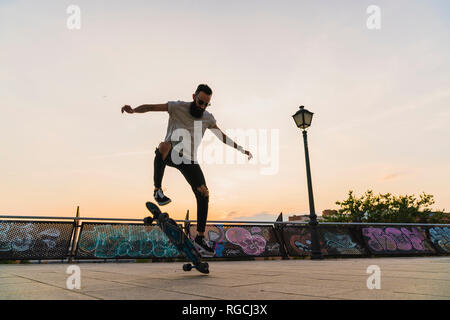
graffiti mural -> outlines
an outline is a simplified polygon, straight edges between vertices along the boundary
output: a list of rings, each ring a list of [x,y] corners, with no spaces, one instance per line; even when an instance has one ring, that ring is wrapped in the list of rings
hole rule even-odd
[[[163,232],[156,226],[151,226],[127,224],[103,224],[83,223],[78,243],[78,249],[76,255],[77,258],[100,258],[104,259],[121,258],[168,258],[181,257],[180,253]]]
[[[424,254],[429,253],[433,253],[434,251],[431,245],[427,239],[423,231],[414,227],[409,228],[403,227],[370,227],[366,228],[362,228],[362,233],[365,241],[370,251],[375,254],[416,254],[420,253]]]
[[[353,255],[362,255],[367,253],[362,242],[357,240],[350,228],[332,227],[318,227],[319,239],[322,255],[338,256]],[[283,238],[290,256],[306,256],[311,255],[312,245],[310,230],[309,226],[288,226],[282,228]]]
[[[424,229],[413,227],[375,227],[329,226],[323,225],[318,227],[321,249],[324,256],[364,255],[369,252],[378,255],[413,255],[430,254],[438,252],[446,254],[450,253],[450,227],[431,227]],[[157,226],[147,226],[142,224],[98,223],[86,223],[82,224],[75,257],[79,259],[107,259],[166,258],[178,258],[182,255]],[[210,246],[215,249],[215,258],[283,256],[285,246],[289,256],[311,256],[311,241],[310,228],[306,226],[280,226],[277,233],[272,226],[242,225],[221,225],[207,225],[205,234]],[[30,260],[61,259],[68,258],[74,226],[73,222],[30,221],[0,221],[0,260]],[[189,230],[191,239],[196,237],[196,225],[191,225]]]
[[[440,228],[442,227],[433,227],[428,230],[430,238],[431,241],[437,250],[442,253],[450,253],[450,228],[446,227]]]
[[[22,221],[0,221],[0,260],[41,259],[62,259],[66,257],[69,248],[74,226],[73,223],[44,222]]]
[[[298,226],[288,226],[286,227],[282,227],[282,233],[283,239],[286,245],[289,256],[306,256],[311,254],[311,244],[312,246],[310,232],[308,227]]]
[[[275,232],[272,226],[247,226],[225,225],[206,225],[205,236],[211,247],[215,249],[215,257],[231,257],[254,256],[281,256],[280,245],[276,238]],[[193,240],[197,234],[196,225],[190,225],[190,236]]]
[[[319,232],[321,236],[320,242],[321,240],[322,253],[325,255],[361,255],[366,254],[363,244],[357,241],[350,228],[334,227],[325,227],[323,228],[319,228]]]

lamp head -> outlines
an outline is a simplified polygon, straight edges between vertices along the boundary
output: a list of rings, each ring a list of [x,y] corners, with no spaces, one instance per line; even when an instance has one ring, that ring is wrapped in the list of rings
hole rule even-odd
[[[314,114],[303,107],[305,106],[300,106],[300,109],[292,116],[298,128],[304,129],[304,130],[308,128],[311,124],[313,115]]]

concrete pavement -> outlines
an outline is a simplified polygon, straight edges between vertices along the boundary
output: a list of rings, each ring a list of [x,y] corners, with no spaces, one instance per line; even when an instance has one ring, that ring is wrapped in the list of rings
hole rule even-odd
[[[181,271],[182,262],[159,263],[79,263],[81,274],[81,289],[67,289],[67,280],[71,275],[66,273],[69,264],[32,264],[0,265],[0,299],[49,299],[53,300],[98,299],[201,300],[205,299],[250,300],[269,300],[352,299],[439,299],[450,300],[450,257],[393,257],[387,258],[330,259],[320,261],[308,260],[227,261],[209,261],[211,274],[205,276],[194,270],[190,272]],[[381,289],[367,289],[367,280],[370,275],[366,272],[369,265],[378,265],[381,271]]]

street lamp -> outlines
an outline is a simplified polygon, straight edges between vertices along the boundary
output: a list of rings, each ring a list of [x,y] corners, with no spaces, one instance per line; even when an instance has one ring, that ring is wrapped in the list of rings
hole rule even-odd
[[[304,106],[300,106],[300,110],[297,111],[293,116],[295,122],[298,128],[302,129],[303,136],[304,142],[305,156],[307,176],[308,191],[310,212],[310,218],[309,225],[311,229],[312,252],[311,259],[324,259],[321,252],[319,238],[317,230],[317,216],[315,212],[313,194],[311,177],[309,157],[307,138],[307,133],[306,129],[310,126],[312,121],[313,113],[305,109],[304,110]]]

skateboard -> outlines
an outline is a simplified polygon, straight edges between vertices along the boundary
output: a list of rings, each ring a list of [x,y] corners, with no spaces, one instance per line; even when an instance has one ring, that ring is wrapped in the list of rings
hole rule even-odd
[[[200,272],[205,274],[209,273],[209,264],[201,261],[201,256],[190,239],[188,237],[177,224],[173,219],[171,219],[167,213],[162,213],[157,205],[151,202],[147,202],[146,205],[147,209],[151,212],[152,216],[144,218],[144,224],[151,225],[155,222],[157,226],[161,229],[180,252],[193,263],[183,264],[183,271],[190,271],[194,268]]]

